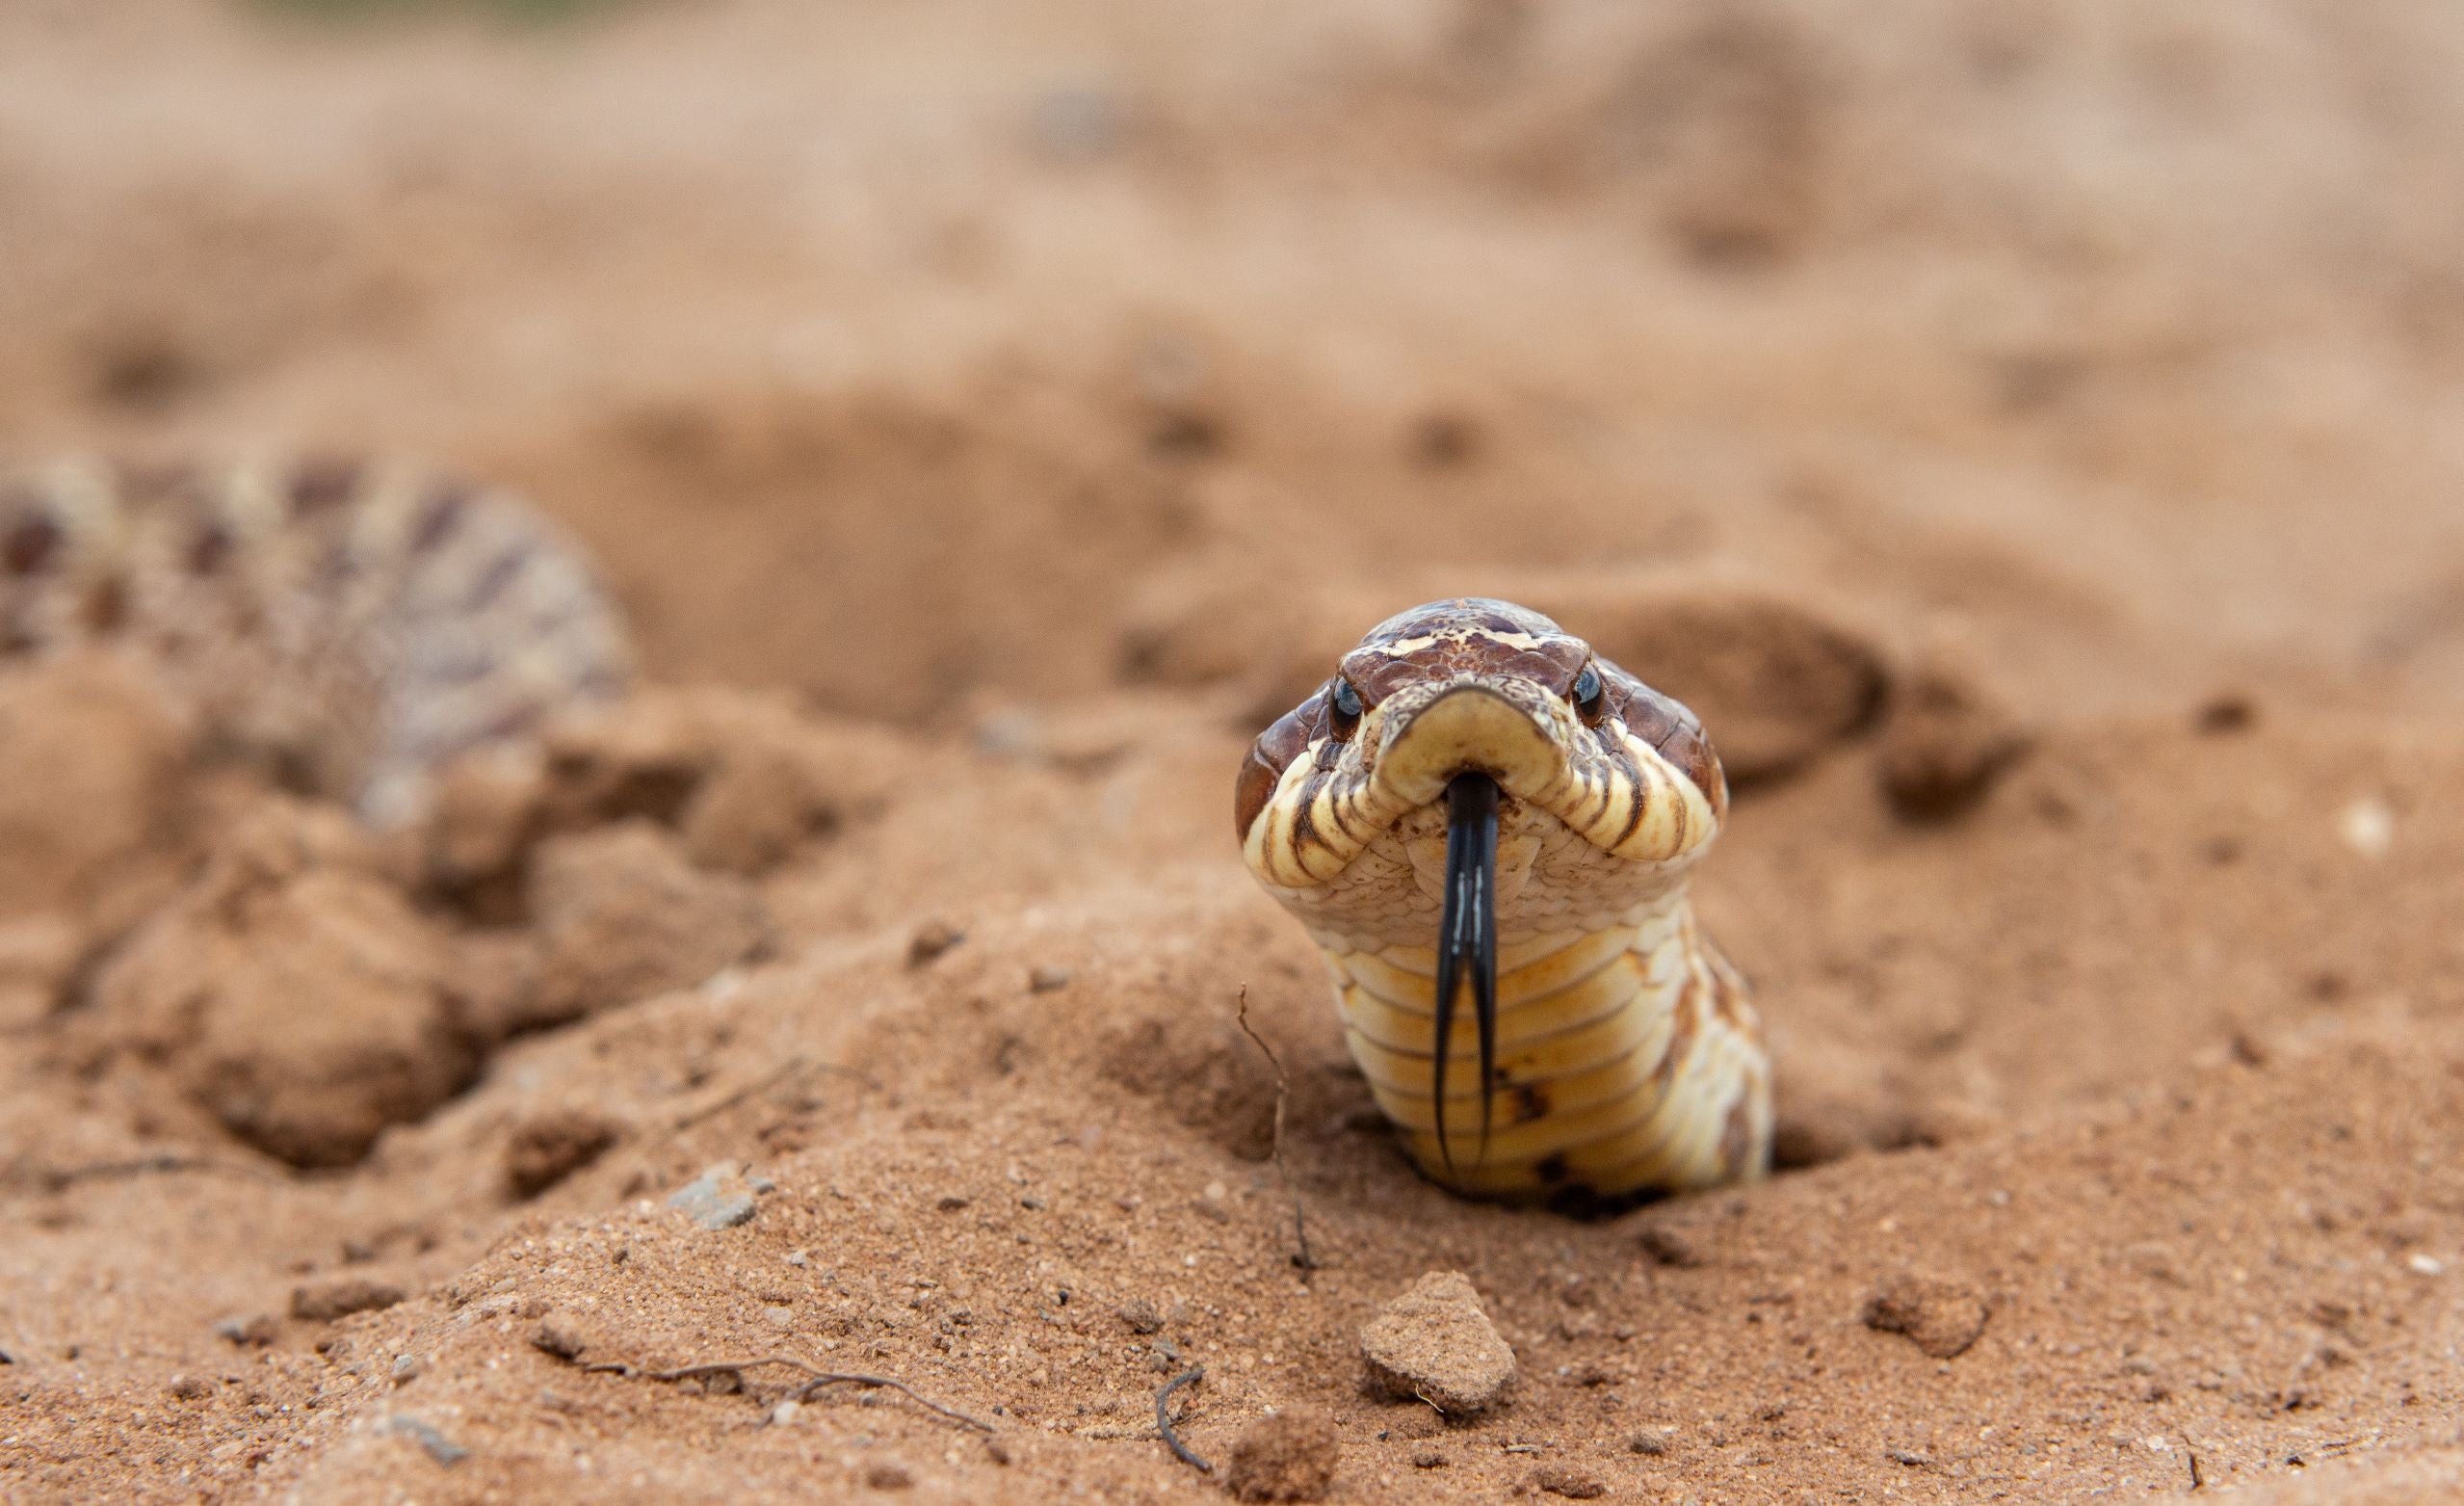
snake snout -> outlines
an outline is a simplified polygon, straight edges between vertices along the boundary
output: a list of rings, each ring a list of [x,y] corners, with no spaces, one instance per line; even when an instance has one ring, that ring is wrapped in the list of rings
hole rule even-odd
[[[1474,680],[1455,683],[1389,708],[1374,774],[1379,782],[1409,806],[1431,804],[1444,796],[1450,780],[1464,773],[1487,774],[1509,795],[1530,795],[1559,778],[1566,761],[1552,698],[1538,686],[1510,681]]]

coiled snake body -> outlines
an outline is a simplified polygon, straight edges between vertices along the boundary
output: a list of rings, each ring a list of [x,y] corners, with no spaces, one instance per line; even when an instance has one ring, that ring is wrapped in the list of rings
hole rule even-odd
[[[326,462],[141,469],[75,462],[0,477],[0,656],[55,652],[86,643],[133,643],[221,738],[280,758],[310,787],[353,800],[363,817],[380,826],[417,813],[433,769],[457,753],[533,729],[559,706],[615,697],[625,680],[626,649],[617,617],[580,553],[538,515],[511,498],[411,467]]]
[[[1503,602],[1469,597],[1419,606],[1372,629],[1321,690],[1260,736],[1238,779],[1236,818],[1247,864],[1269,891],[1308,927],[1333,976],[1350,1047],[1424,1174],[1460,1192],[1588,1205],[1761,1176],[1771,1133],[1768,1059],[1743,982],[1694,923],[1686,879],[1727,815],[1726,780],[1698,721],[1539,614]]]

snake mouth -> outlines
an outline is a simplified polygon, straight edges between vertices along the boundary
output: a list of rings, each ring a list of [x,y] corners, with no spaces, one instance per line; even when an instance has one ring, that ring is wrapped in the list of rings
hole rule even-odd
[[[1464,773],[1486,774],[1507,793],[1527,799],[1560,782],[1567,760],[1550,696],[1536,685],[1474,681],[1450,685],[1419,705],[1396,708],[1384,729],[1373,775],[1381,791],[1402,809],[1429,806],[1446,796],[1452,781]]]
[[[1493,1099],[1486,1087],[1494,1079],[1497,1025],[1497,911],[1495,879],[1501,790],[1497,780],[1482,773],[1460,773],[1447,783],[1448,837],[1434,992],[1434,1053],[1431,1091],[1435,1133],[1448,1174],[1455,1172],[1445,1119],[1449,1048],[1457,1001],[1467,985],[1472,995],[1479,1049],[1481,1114],[1480,1162],[1484,1164],[1491,1128]]]

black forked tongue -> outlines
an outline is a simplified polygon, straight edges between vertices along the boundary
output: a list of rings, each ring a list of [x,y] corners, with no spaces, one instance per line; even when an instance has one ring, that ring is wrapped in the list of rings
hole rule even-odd
[[[1446,1127],[1447,1068],[1455,1005],[1467,972],[1473,999],[1479,1042],[1481,1120],[1481,1161],[1485,1161],[1491,1125],[1491,1087],[1494,1070],[1496,1026],[1496,907],[1494,890],[1500,789],[1487,775],[1468,773],[1454,777],[1447,788],[1449,826],[1446,871],[1436,965],[1433,1113],[1443,1162],[1451,1176],[1455,1168]]]

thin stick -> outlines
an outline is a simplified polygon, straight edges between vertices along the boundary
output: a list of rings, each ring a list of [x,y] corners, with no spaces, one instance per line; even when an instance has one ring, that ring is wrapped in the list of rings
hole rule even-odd
[[[1156,1405],[1157,1428],[1163,1440],[1179,1460],[1203,1473],[1214,1473],[1214,1466],[1186,1446],[1175,1432],[1168,1409],[1169,1398],[1183,1386],[1201,1380],[1205,1374],[1203,1366],[1197,1366],[1175,1377],[1166,1384],[1157,1394]]]
[[[834,1384],[851,1384],[897,1390],[936,1414],[990,1435],[996,1431],[990,1423],[926,1396],[896,1378],[861,1373],[826,1371],[799,1358],[782,1354],[747,1359],[704,1361],[652,1371],[623,1361],[589,1362],[578,1366],[587,1372],[618,1374],[626,1378],[668,1383],[724,1374],[742,1375],[745,1370],[767,1365],[786,1366],[802,1372],[808,1378],[790,1393],[793,1400],[807,1400],[822,1387]]]
[[[1240,986],[1237,1024],[1267,1058],[1277,1083],[1272,1130],[1272,1155],[1279,1178],[1292,1203],[1297,1248],[1292,1263],[1304,1272],[1318,1268],[1307,1243],[1302,1199],[1291,1176],[1284,1152],[1286,1111],[1289,1094],[1288,1079],[1277,1054],[1246,1020],[1247,991],[1245,984]]]

